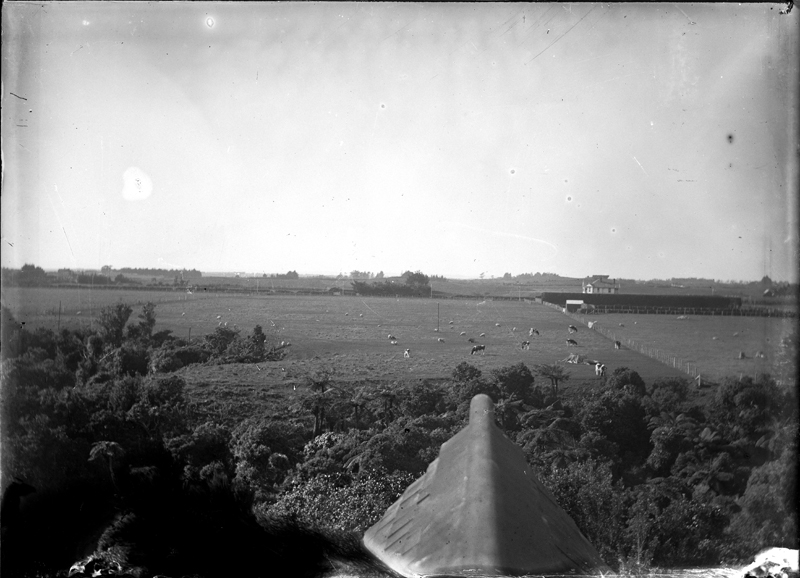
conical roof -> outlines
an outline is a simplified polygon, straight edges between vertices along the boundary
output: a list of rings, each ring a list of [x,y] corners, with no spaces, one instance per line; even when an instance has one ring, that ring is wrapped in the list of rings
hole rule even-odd
[[[469,425],[441,446],[439,457],[430,464],[425,474],[408,487],[402,496],[386,512],[383,518],[369,529],[364,536],[364,545],[391,569],[406,577],[433,576],[497,576],[535,574],[543,575],[611,573],[600,556],[551,494],[534,476],[520,448],[510,441],[495,424],[493,403],[488,396],[481,394],[472,398]]]

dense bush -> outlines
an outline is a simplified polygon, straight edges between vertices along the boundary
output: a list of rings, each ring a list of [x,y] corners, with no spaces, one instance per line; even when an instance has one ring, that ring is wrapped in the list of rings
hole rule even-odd
[[[362,533],[379,520],[390,505],[396,501],[414,480],[414,476],[407,473],[394,472],[390,474],[379,469],[364,472],[355,478],[342,474],[317,476],[307,481],[292,483],[274,504],[261,506],[256,510],[263,519],[288,520],[312,527],[350,531]]]
[[[224,327],[191,342],[172,338],[168,332],[155,333],[155,306],[147,304],[132,322],[130,307],[120,304],[103,310],[94,330],[28,331],[3,309],[2,418],[0,422],[3,481],[20,477],[38,490],[20,502],[32,504],[42,496],[36,520],[48,529],[40,538],[53,554],[41,560],[41,574],[73,563],[78,533],[84,539],[117,514],[101,541],[103,552],[117,552],[130,563],[137,558],[132,541],[140,540],[141,559],[157,560],[160,568],[178,568],[157,540],[171,542],[182,561],[203,574],[186,553],[187,543],[169,532],[192,534],[191,523],[217,537],[224,527],[234,536],[261,536],[265,526],[290,523],[330,530],[364,532],[437,456],[441,446],[465,425],[470,401],[479,392],[492,397],[498,426],[519,446],[545,485],[609,564],[636,567],[711,564],[726,558],[747,557],[766,546],[794,545],[797,538],[796,492],[797,418],[795,386],[768,376],[724,380],[707,407],[696,406],[695,392],[683,378],[657,381],[649,387],[635,371],[621,367],[597,387],[572,398],[563,398],[556,385],[569,377],[561,365],[528,367],[522,363],[494,370],[487,376],[466,361],[454,368],[450,381],[421,380],[353,385],[327,370],[307,375],[290,402],[276,415],[255,417],[227,426],[191,405],[179,369],[194,363],[258,362],[281,358],[288,350],[258,326],[249,335]],[[7,536],[16,545],[35,528],[7,530],[4,510],[4,558]]]

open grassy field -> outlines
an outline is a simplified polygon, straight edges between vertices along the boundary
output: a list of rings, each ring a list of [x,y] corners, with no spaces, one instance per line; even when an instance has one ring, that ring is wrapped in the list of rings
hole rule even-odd
[[[651,315],[607,314],[581,317],[584,322],[592,321],[609,333],[611,337],[625,343],[629,341],[629,347],[637,349],[641,346],[655,348],[679,358],[685,364],[696,366],[701,375],[710,379],[718,379],[725,376],[753,375],[757,373],[774,373],[774,362],[779,351],[782,338],[791,333],[798,321],[793,318],[743,317],[723,316],[689,316],[683,320],[673,315]],[[764,358],[756,357],[757,352],[764,353]],[[744,353],[744,358],[739,359],[739,353]]]
[[[610,338],[582,326],[575,337],[578,347],[566,346],[567,326],[575,320],[545,305],[521,301],[408,299],[347,297],[223,294],[175,291],[77,290],[5,288],[1,300],[28,327],[46,326],[55,329],[60,320],[61,327],[89,324],[105,306],[119,302],[132,304],[136,316],[138,307],[149,300],[157,304],[157,330],[171,329],[177,337],[199,336],[212,332],[220,322],[238,326],[245,333],[258,324],[276,337],[292,343],[288,359],[259,373],[259,384],[273,376],[282,380],[321,368],[334,371],[341,380],[390,380],[404,377],[433,378],[446,377],[458,363],[466,360],[485,371],[522,361],[529,365],[554,362],[574,352],[605,363],[610,371],[623,365],[637,370],[648,383],[659,377],[687,375],[627,347],[615,351]],[[782,337],[790,332],[796,320],[776,318],[701,316],[681,320],[671,316],[610,314],[585,317],[583,321],[595,321],[615,338],[666,351],[695,366],[708,378],[770,371]],[[569,365],[575,383],[595,379],[592,366]],[[486,346],[486,355],[470,355],[469,337]],[[531,350],[521,350],[520,343],[530,338]],[[541,335],[528,338],[529,327],[537,328]],[[390,345],[389,333],[397,337],[398,345]],[[758,350],[766,354],[764,360],[753,357]],[[411,359],[403,358],[405,348],[411,349]],[[737,359],[740,350],[747,357]]]

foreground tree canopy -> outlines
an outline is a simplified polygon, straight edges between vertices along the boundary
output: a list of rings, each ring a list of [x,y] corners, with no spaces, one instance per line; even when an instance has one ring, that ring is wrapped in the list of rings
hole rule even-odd
[[[175,504],[185,505],[180,531],[188,536],[236,512],[236,532],[285,524],[320,532],[363,533],[437,456],[440,446],[465,425],[470,399],[483,392],[495,400],[497,425],[522,449],[535,472],[611,567],[684,566],[745,559],[766,546],[793,546],[797,541],[796,490],[797,422],[796,373],[784,367],[780,386],[770,375],[723,380],[709,405],[696,405],[688,381],[676,378],[646,384],[634,369],[621,368],[579,397],[564,397],[557,386],[571,377],[561,366],[516,364],[485,374],[465,361],[453,369],[451,379],[358,384],[337,381],[334,371],[315,372],[271,415],[254,415],[235,422],[207,414],[188,396],[181,369],[192,364],[262,363],[283,358],[287,349],[257,325],[248,335],[222,326],[208,335],[185,341],[167,331],[154,332],[157,307],[147,303],[138,313],[122,303],[102,310],[93,329],[27,331],[3,310],[2,468],[5,487],[3,576],[24,575],[34,558],[41,572],[68,569],[80,544],[105,526],[97,551],[115,552],[144,575],[173,572],[169,556],[153,547],[145,564],[136,554]],[[796,356],[797,337],[785,340],[786,359]],[[6,537],[17,547],[6,550]],[[198,503],[197,495],[214,497]],[[18,515],[27,503],[27,517]]]

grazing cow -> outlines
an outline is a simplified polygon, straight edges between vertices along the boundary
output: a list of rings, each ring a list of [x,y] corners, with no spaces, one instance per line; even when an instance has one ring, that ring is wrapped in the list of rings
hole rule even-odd
[[[621,349],[621,342],[617,340],[618,341],[614,341],[614,348],[617,349]]]
[[[392,345],[397,345],[398,343],[398,341],[396,340],[391,340],[390,343]]]
[[[451,319],[449,322],[450,325],[453,325],[454,323],[453,319],[452,321]]]
[[[404,352],[404,358],[410,358],[410,349],[406,348]]]
[[[757,351],[755,355],[756,358],[765,358],[765,354],[761,351]]]
[[[349,313],[345,313],[345,316],[349,316]]]
[[[359,317],[363,317],[363,314],[359,314]]]
[[[512,332],[516,332],[516,327],[512,327]]]
[[[486,334],[485,333],[481,333],[480,335],[481,337],[485,337]]]
[[[530,348],[530,341],[527,340],[522,342],[521,347],[524,350],[529,350]]]
[[[389,334],[388,337],[389,340],[396,340],[396,336],[395,338],[392,334]]]
[[[460,334],[461,336],[465,336],[466,334],[466,332],[461,332]]]
[[[606,368],[605,364],[603,364],[599,362],[598,361],[595,365],[595,370],[596,376],[604,377]]]
[[[468,341],[469,343],[473,343],[474,345],[475,341],[474,338],[469,338]]]
[[[576,346],[578,345],[576,341],[572,339],[568,339],[567,338],[566,343],[568,346]]]
[[[624,327],[624,324],[623,323],[619,323],[619,327]]]
[[[577,327],[573,325],[569,325],[568,328],[568,332],[571,334],[575,333],[578,331]]]
[[[437,340],[438,342],[443,343],[445,342],[444,338],[438,338]]]
[[[473,346],[471,351],[471,355],[473,355],[480,351],[484,356],[485,354],[485,345],[476,345],[474,346]]]
[[[496,323],[495,325],[496,327],[500,327],[501,325],[500,323]]]

